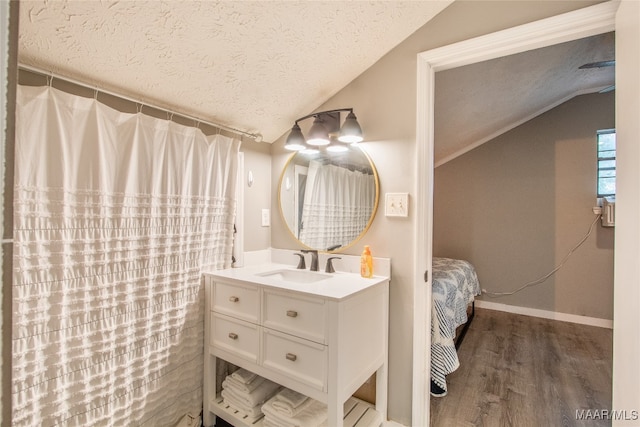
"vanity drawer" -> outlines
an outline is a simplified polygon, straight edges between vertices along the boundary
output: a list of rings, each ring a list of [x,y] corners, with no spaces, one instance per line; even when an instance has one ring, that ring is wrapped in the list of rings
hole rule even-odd
[[[326,305],[325,300],[321,298],[307,297],[295,294],[277,292],[269,290],[264,291],[263,325],[269,328],[314,341],[322,344],[326,344]]]
[[[213,288],[211,306],[212,311],[255,323],[259,322],[260,301],[258,287],[251,285],[247,285],[231,284],[215,282]]]
[[[255,363],[258,363],[259,345],[260,335],[258,326],[254,324],[236,319],[223,315],[213,313],[211,319],[211,331],[210,342],[213,346],[234,354]]]
[[[306,384],[321,391],[326,391],[327,375],[327,362],[328,352],[326,346],[268,329],[263,327],[263,366],[279,372],[291,378]]]

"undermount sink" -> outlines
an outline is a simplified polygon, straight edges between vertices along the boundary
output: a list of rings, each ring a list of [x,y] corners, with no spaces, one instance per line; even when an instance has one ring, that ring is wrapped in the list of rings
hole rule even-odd
[[[288,282],[301,283],[311,283],[327,279],[332,277],[332,275],[324,273],[305,270],[298,270],[281,269],[272,271],[255,274],[258,276],[271,278]]]

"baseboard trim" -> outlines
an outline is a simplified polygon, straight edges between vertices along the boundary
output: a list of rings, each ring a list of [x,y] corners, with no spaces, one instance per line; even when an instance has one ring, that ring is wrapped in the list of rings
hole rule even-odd
[[[573,323],[612,329],[613,329],[613,321],[611,320],[570,314],[537,309],[490,302],[482,300],[476,300],[475,303],[476,307],[530,316]]]

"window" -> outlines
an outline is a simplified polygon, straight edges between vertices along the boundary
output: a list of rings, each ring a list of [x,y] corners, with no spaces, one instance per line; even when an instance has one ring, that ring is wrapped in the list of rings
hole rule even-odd
[[[616,134],[614,129],[602,130],[597,132],[598,160],[597,195],[597,197],[606,197],[615,196],[616,188]]]

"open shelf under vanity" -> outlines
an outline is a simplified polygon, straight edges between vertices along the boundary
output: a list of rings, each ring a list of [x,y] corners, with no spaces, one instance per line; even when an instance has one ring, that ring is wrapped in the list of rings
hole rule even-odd
[[[344,405],[344,410],[343,427],[379,427],[382,423],[382,415],[376,411],[374,405],[351,396]],[[248,417],[240,411],[235,409],[224,403],[222,398],[219,394],[213,399],[209,401],[209,410],[230,424],[236,427],[263,427],[263,418],[253,422],[247,421]]]

